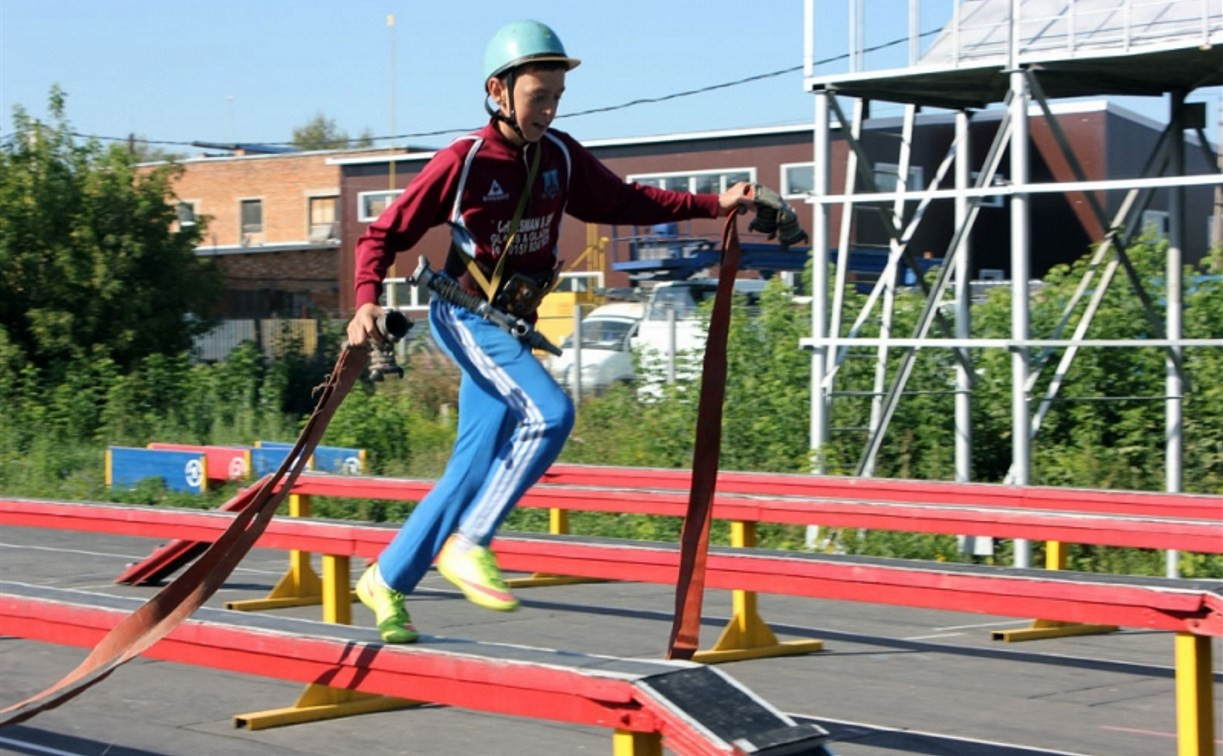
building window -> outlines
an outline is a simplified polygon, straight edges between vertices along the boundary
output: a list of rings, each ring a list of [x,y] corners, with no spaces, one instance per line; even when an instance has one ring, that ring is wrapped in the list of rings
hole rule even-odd
[[[1005,203],[1005,199],[1004,195],[1000,194],[996,195],[980,196],[978,206],[982,208],[1003,208]],[[1005,177],[996,172],[991,186],[998,187],[1006,185]],[[981,173],[975,171],[971,173],[971,181],[973,186],[977,185],[980,179]]]
[[[196,224],[196,210],[195,203],[190,201],[181,201],[177,203],[176,210],[178,223],[181,228],[193,226]]]
[[[388,207],[401,192],[396,191],[385,191],[363,192],[358,194],[358,204],[359,220],[366,222],[376,220],[381,213]]]
[[[259,233],[263,231],[262,199],[246,199],[240,201],[240,214],[241,230],[242,234]]]
[[[309,197],[308,241],[318,243],[337,238],[338,230],[336,221],[337,197],[333,196]]]
[[[877,192],[894,192],[899,191],[899,166],[895,164],[883,163],[876,163],[873,172]],[[910,192],[924,189],[924,174],[922,166],[910,166],[908,173],[908,180],[904,190]]]
[[[787,198],[798,199],[804,198],[814,191],[814,164],[810,162],[803,163],[781,164],[781,171],[782,182],[781,191],[782,196]]]
[[[1146,210],[1142,212],[1141,229],[1143,233],[1153,234],[1156,238],[1167,239],[1170,231],[1170,217],[1168,211],[1154,210]]]
[[[803,199],[814,191],[814,164],[809,162],[801,163],[782,164],[781,169],[782,184],[781,189],[781,196],[792,199]],[[896,164],[876,163],[873,173],[877,192],[897,192],[898,184],[897,179],[899,168]],[[914,191],[925,189],[923,166],[911,166],[908,173],[909,177],[906,191]]]
[[[698,193],[721,193],[739,181],[755,181],[755,169],[742,168],[702,171],[631,175],[627,177],[628,181],[669,190]]]

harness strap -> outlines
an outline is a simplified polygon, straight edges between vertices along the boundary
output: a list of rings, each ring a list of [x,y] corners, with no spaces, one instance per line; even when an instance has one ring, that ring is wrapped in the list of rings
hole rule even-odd
[[[727,343],[734,283],[739,267],[741,249],[737,233],[736,211],[731,211],[724,226],[719,276],[704,355],[693,456],[693,471],[688,506],[682,528],[679,573],[677,578],[675,612],[667,653],[668,659],[691,659],[698,646],[713,500],[719,464],[723,409],[727,370]]]
[[[535,150],[528,172],[525,185],[512,218],[508,236],[504,244],[491,278],[486,277],[474,258],[466,255],[452,246],[452,250],[461,255],[466,269],[485,294],[487,301],[492,302],[500,288],[502,280],[505,264],[527,205],[540,163],[542,150],[542,143]]]

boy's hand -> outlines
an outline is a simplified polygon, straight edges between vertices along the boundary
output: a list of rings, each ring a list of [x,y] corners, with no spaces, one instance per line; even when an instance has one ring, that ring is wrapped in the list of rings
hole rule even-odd
[[[382,343],[382,338],[377,328],[377,319],[382,313],[382,308],[376,304],[368,303],[360,306],[347,326],[347,338],[349,346],[355,347],[364,345],[371,340],[376,343]]]
[[[750,192],[751,182],[738,182],[719,195],[719,216],[725,216],[736,210],[744,212],[753,205],[753,201]]]

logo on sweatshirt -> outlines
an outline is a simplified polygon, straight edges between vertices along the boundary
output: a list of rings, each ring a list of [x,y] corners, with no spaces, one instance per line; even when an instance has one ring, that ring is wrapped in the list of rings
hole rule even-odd
[[[504,191],[499,183],[494,179],[491,183],[489,190],[482,199],[486,202],[498,201],[507,199],[509,195]]]
[[[554,169],[546,171],[542,174],[543,184],[543,195],[545,199],[553,199],[560,193],[560,185],[558,171]]]

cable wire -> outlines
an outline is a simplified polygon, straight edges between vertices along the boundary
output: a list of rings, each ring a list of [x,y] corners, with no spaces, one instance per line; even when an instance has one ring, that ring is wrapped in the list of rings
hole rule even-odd
[[[799,65],[729,81],[651,98],[640,98],[618,104],[593,108],[571,113],[558,114],[557,119],[574,118],[595,114],[611,112],[698,95],[799,72],[804,68]],[[160,140],[137,137],[114,137],[70,132],[72,136],[100,141],[129,142],[143,144],[199,147],[198,142]],[[367,137],[372,142],[412,139],[470,132],[472,127],[403,133],[387,136]],[[880,51],[907,42],[908,36],[865,48],[859,52],[864,54]],[[293,145],[294,141],[242,141],[234,144],[246,144],[272,147]],[[849,58],[851,54],[845,53],[815,61],[814,66],[825,65]],[[920,33],[919,39],[940,33],[941,28]]]

